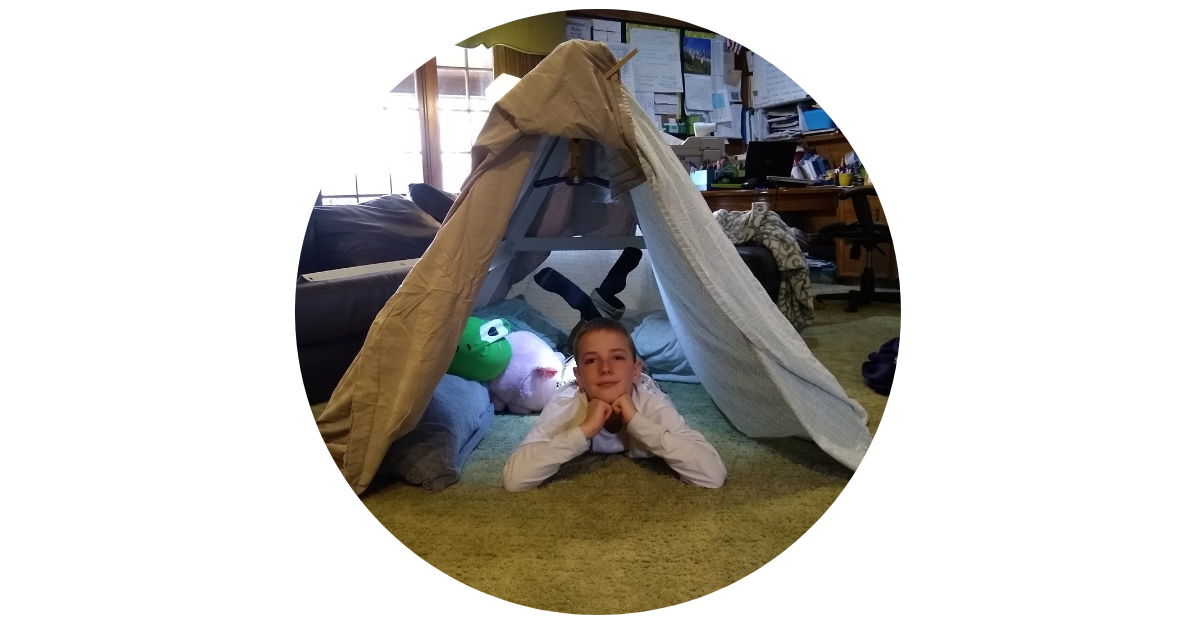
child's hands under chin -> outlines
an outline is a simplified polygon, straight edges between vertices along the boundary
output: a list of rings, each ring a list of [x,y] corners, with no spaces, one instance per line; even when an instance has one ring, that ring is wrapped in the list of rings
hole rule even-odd
[[[613,415],[613,407],[609,404],[601,400],[593,398],[589,401],[584,421],[580,424],[580,428],[583,432],[585,437],[590,439],[596,435],[604,425],[607,420]]]
[[[629,394],[624,394],[612,402],[611,406],[613,414],[619,415],[623,425],[627,425],[631,421],[637,410]]]

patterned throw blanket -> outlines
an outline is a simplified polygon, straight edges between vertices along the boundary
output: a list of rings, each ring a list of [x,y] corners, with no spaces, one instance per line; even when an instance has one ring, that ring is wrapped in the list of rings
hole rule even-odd
[[[736,245],[751,243],[763,246],[770,250],[781,273],[781,283],[776,305],[798,332],[812,324],[815,316],[811,291],[811,282],[808,265],[792,231],[776,213],[768,209],[767,203],[755,202],[750,211],[730,211],[722,209],[715,211],[713,215],[722,227],[727,237]]]

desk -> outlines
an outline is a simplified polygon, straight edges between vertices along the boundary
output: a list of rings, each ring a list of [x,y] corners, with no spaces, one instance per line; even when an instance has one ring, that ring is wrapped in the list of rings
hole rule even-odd
[[[701,192],[711,210],[724,209],[732,211],[745,211],[751,208],[752,203],[760,201],[767,202],[772,210],[779,214],[786,223],[808,233],[813,233],[825,225],[838,221],[839,198],[841,188],[831,187],[785,188],[766,190],[715,189]]]
[[[837,198],[844,188],[833,186],[815,186],[800,188],[786,188],[763,190],[713,189],[701,193],[711,210],[724,209],[735,211],[749,210],[753,202],[762,201],[768,203],[771,210],[779,214],[786,224],[799,229],[807,234],[814,234],[826,225],[838,222],[852,222],[856,220],[851,201]],[[836,245],[837,274],[839,278],[856,278],[861,274],[863,259],[856,260],[849,258],[850,248],[839,240]],[[899,280],[892,245],[881,245],[884,253],[874,255],[873,262],[876,278],[882,280]],[[886,224],[887,220],[877,197],[869,197],[875,219]]]

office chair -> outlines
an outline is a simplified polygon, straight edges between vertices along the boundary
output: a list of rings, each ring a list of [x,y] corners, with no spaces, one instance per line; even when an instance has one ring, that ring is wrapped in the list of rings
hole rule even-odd
[[[872,250],[879,250],[878,244],[892,244],[890,231],[887,225],[874,221],[871,211],[868,196],[877,196],[873,187],[855,187],[844,191],[838,198],[851,200],[857,221],[853,223],[836,223],[822,228],[819,233],[824,237],[843,240],[851,245],[850,258],[859,260],[862,250],[866,250],[866,259],[860,278],[860,290],[852,290],[846,293],[817,295],[813,298],[819,303],[836,300],[844,300],[848,302],[845,311],[856,312],[858,307],[871,304],[873,302],[900,303],[900,292],[876,292],[874,271],[872,265]]]
[[[782,276],[771,250],[762,245],[751,243],[747,243],[735,246],[740,257],[749,268],[754,276],[764,288],[773,303],[777,303],[782,280]]]

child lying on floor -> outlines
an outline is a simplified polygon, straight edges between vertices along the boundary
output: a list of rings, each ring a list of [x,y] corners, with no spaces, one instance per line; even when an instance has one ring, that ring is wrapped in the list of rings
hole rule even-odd
[[[624,453],[632,458],[661,457],[687,483],[707,488],[719,488],[725,483],[726,471],[718,454],[702,435],[688,427],[670,401],[642,371],[642,364],[637,358],[629,332],[618,321],[602,317],[584,322],[575,330],[573,347],[578,365],[575,370],[576,384],[566,387],[546,406],[528,434],[506,463],[503,473],[503,486],[510,491],[526,490],[537,486],[557,472],[561,465],[587,451],[599,453]]]

